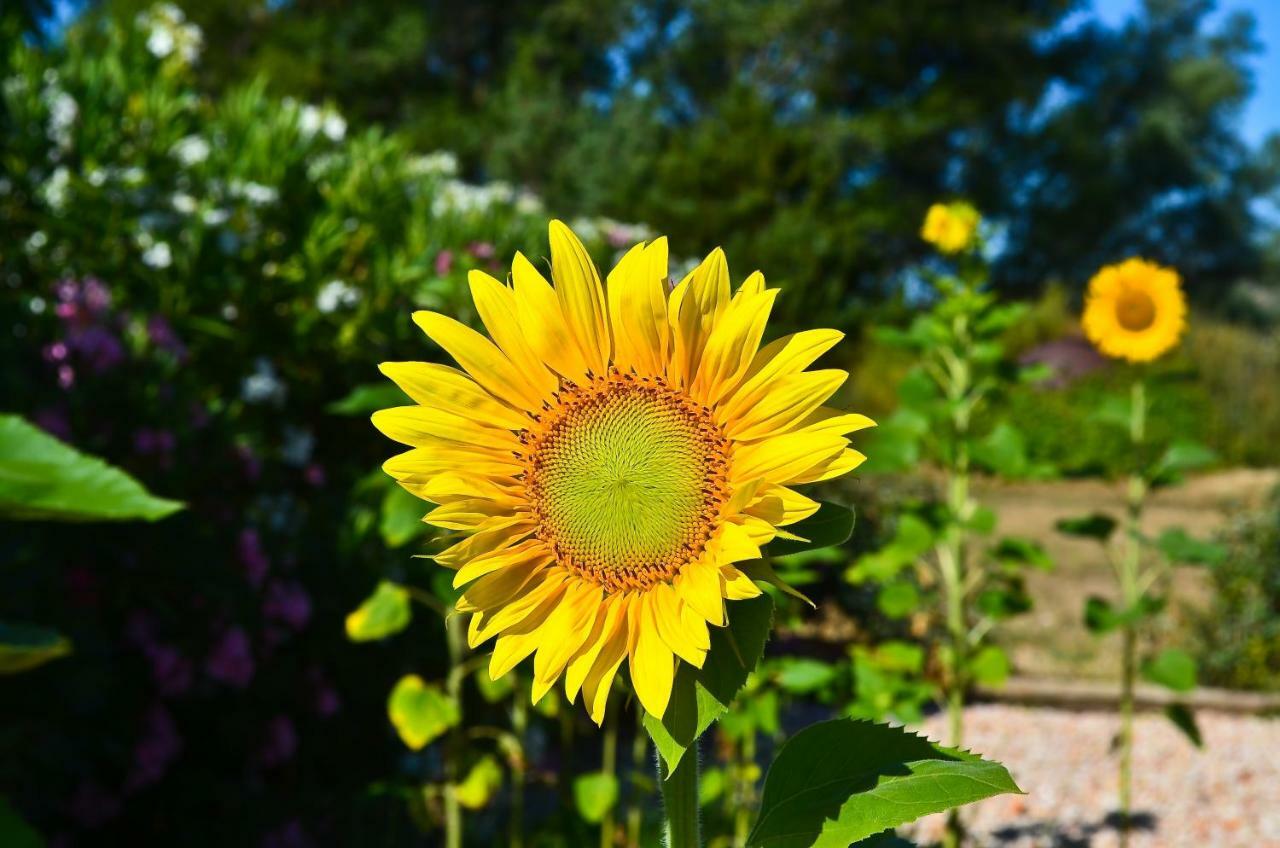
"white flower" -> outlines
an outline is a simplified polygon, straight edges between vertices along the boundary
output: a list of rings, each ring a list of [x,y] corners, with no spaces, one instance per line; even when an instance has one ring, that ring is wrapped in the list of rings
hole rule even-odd
[[[32,314],[42,314],[46,308],[46,302],[42,297],[34,296],[28,302],[29,309]]]
[[[262,403],[271,402],[278,405],[283,402],[287,394],[287,387],[278,377],[270,361],[261,357],[255,360],[255,369],[253,373],[242,380],[241,393],[242,399],[248,403]]]
[[[142,256],[143,263],[152,268],[163,269],[170,267],[172,263],[172,252],[168,243],[160,240],[145,250]]]
[[[205,209],[201,214],[201,221],[206,225],[212,227],[220,226],[228,221],[230,217],[230,211],[220,208]]]
[[[147,48],[156,58],[165,59],[176,53],[186,65],[193,64],[198,58],[203,47],[203,31],[197,26],[187,22],[183,11],[173,4],[163,3],[139,13],[135,21],[138,27],[147,31]]]
[[[305,104],[299,109],[298,124],[300,133],[308,139],[312,137],[320,130],[323,120],[321,109],[313,105]]]
[[[61,212],[66,204],[69,191],[70,174],[67,168],[60,166],[40,188],[39,192],[45,204],[54,212]]]
[[[95,187],[100,187],[105,184],[108,174],[104,169],[95,167],[90,170],[86,176],[87,183]]]
[[[265,206],[276,202],[279,198],[279,193],[276,188],[249,181],[234,180],[229,184],[228,191],[232,196],[243,198],[255,206]]]
[[[62,150],[68,150],[72,145],[72,130],[79,114],[78,104],[72,96],[59,88],[55,77],[41,93],[41,100],[46,105],[49,115],[46,133],[49,140]]]
[[[543,204],[540,198],[536,195],[526,190],[522,190],[517,193],[515,203],[515,207],[517,212],[523,215],[537,215],[543,212]]]
[[[343,117],[335,112],[329,112],[324,116],[323,127],[323,131],[327,138],[334,142],[342,141],[346,134],[347,128],[347,123]]]
[[[206,161],[211,151],[210,143],[200,136],[190,135],[176,142],[169,151],[171,155],[186,167],[191,167],[202,163]]]
[[[313,434],[306,430],[290,426],[285,428],[284,439],[281,449],[281,457],[285,463],[298,468],[308,463],[312,455],[315,443],[315,438]]]
[[[429,154],[414,157],[407,162],[407,170],[412,174],[425,176],[429,175],[449,177],[456,176],[458,169],[458,162],[454,153],[447,151],[437,151]]]
[[[195,198],[188,194],[180,192],[172,194],[171,200],[171,204],[175,211],[185,215],[191,215],[197,210],[197,202]]]
[[[157,26],[150,30],[146,44],[148,50],[158,58],[165,58],[172,53],[176,45],[173,32],[169,29]]]
[[[342,307],[351,307],[357,304],[361,298],[361,291],[339,279],[334,279],[323,285],[317,293],[316,302],[317,309],[321,312],[327,314],[331,313]]]
[[[37,252],[47,244],[48,238],[46,234],[42,231],[37,230],[31,234],[26,241],[24,246],[27,253],[32,254]]]

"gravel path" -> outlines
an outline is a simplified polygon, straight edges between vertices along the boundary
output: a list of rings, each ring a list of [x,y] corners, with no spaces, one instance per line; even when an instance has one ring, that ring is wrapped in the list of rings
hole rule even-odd
[[[1129,840],[1132,848],[1280,848],[1280,720],[1205,712],[1197,716],[1206,747],[1197,751],[1160,713],[1137,717],[1133,791],[1135,815],[1143,827]],[[1115,848],[1119,839],[1107,816],[1115,809],[1116,761],[1108,749],[1119,724],[1116,718],[1103,712],[1079,712],[981,704],[966,711],[966,747],[1004,763],[1028,795],[1000,797],[964,808],[964,819],[971,832],[973,846],[1015,848]],[[941,838],[943,817],[935,816],[923,820],[908,834],[924,846]],[[928,720],[922,729],[931,739],[944,739],[946,725],[941,717]]]

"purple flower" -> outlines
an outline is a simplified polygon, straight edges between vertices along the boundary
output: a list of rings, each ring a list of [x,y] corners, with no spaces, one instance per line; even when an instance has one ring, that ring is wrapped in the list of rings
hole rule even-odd
[[[142,428],[134,434],[134,448],[140,455],[167,455],[172,453],[176,446],[176,439],[172,432],[165,430],[156,430],[148,428]]]
[[[312,610],[310,596],[301,584],[293,581],[273,581],[268,587],[263,605],[264,616],[281,621],[295,630],[302,630],[308,624]]]
[[[452,251],[446,249],[439,252],[436,257],[434,265],[436,275],[442,277],[449,274],[453,266],[454,256]]]
[[[168,645],[159,644],[148,648],[147,653],[151,665],[152,677],[159,693],[165,697],[177,697],[186,693],[190,688],[193,678],[193,669],[191,661],[176,648]]]
[[[314,707],[317,714],[322,717],[329,717],[337,714],[341,709],[341,699],[337,691],[325,681],[321,681],[317,685],[315,696]]]
[[[73,368],[69,365],[63,364],[58,367],[57,373],[59,386],[64,389],[70,389],[75,380],[75,373]]]
[[[161,779],[182,751],[183,741],[171,716],[163,706],[157,704],[147,712],[145,732],[134,748],[134,764],[124,786],[128,792],[136,791]]]
[[[110,330],[98,325],[93,325],[74,329],[67,336],[67,346],[86,362],[95,373],[105,373],[125,360],[125,351],[122,343]]]
[[[324,467],[318,463],[311,463],[304,471],[304,480],[310,485],[317,488],[322,487],[326,480],[326,476]]]
[[[233,627],[224,632],[207,659],[205,669],[208,676],[213,680],[242,689],[248,686],[254,674],[255,666],[248,637],[240,627]]]
[[[105,312],[111,306],[111,295],[109,290],[99,279],[91,277],[85,280],[82,287],[82,300],[87,309],[92,313],[97,314]]]
[[[163,316],[153,315],[148,319],[146,327],[149,340],[156,347],[171,354],[178,360],[185,360],[187,353],[187,349],[177,335],[172,326]]]
[[[297,751],[298,741],[295,726],[289,717],[281,715],[270,720],[267,725],[265,738],[258,752],[258,760],[265,768],[273,768],[284,764],[293,758]]]
[[[262,546],[260,537],[256,529],[246,528],[240,532],[237,545],[239,558],[245,574],[250,584],[256,588],[261,586],[270,568],[270,562]]]
[[[36,412],[33,417],[34,423],[48,433],[65,441],[69,441],[72,435],[70,423],[65,412],[61,409],[51,408],[45,408]]]

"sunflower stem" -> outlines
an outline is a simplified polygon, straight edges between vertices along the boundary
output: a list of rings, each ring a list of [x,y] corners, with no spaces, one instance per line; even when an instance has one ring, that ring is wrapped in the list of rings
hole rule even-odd
[[[669,771],[662,757],[658,755],[658,777],[664,803],[666,848],[701,848],[701,844],[698,791],[699,787],[699,767],[696,741],[680,760],[674,771]]]
[[[445,748],[445,761],[446,783],[444,789],[445,823],[445,848],[463,848],[463,819],[456,789],[461,778],[460,763],[464,742],[460,720],[450,732]],[[445,618],[446,639],[451,669],[460,665],[464,656],[466,641],[465,624],[461,615],[452,615]],[[461,713],[461,698],[462,676],[450,674],[446,680],[446,689]]]
[[[639,848],[643,819],[643,799],[647,791],[647,783],[645,762],[648,752],[648,735],[643,725],[643,713],[637,710],[636,727],[632,742],[631,757],[631,785],[628,802],[627,823],[627,848]]]
[[[1133,726],[1137,631],[1136,622],[1129,620],[1124,624],[1122,634],[1122,654],[1119,746],[1119,839],[1121,848],[1127,848],[1131,827],[1131,805]],[[1140,602],[1143,591],[1138,580],[1141,566],[1140,527],[1147,486],[1141,474],[1130,474],[1127,498],[1127,508],[1120,573],[1122,602],[1126,612],[1134,610]],[[1139,379],[1132,385],[1129,430],[1135,455],[1145,438],[1146,406],[1145,384]]]

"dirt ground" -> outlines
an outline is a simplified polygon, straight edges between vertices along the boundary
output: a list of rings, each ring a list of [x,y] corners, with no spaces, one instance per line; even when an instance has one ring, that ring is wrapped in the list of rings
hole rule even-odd
[[[1057,481],[1010,484],[989,483],[978,486],[977,497],[997,510],[1000,534],[1025,536],[1041,541],[1056,562],[1052,573],[1031,572],[1027,586],[1035,604],[1033,611],[1004,626],[1003,639],[1020,674],[1037,677],[1112,678],[1118,671],[1117,640],[1092,638],[1082,624],[1082,606],[1089,595],[1115,598],[1115,579],[1111,566],[1096,542],[1066,536],[1054,530],[1057,520],[1099,511],[1122,515],[1124,485],[1092,481]],[[1280,480],[1280,470],[1235,469],[1196,477],[1181,485],[1154,493],[1148,503],[1143,530],[1152,535],[1177,526],[1196,536],[1213,536],[1236,510],[1258,504]],[[1203,574],[1192,567],[1176,569],[1165,628],[1153,638],[1162,644],[1176,644],[1186,631],[1188,610],[1202,608],[1208,595]]]

